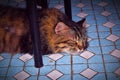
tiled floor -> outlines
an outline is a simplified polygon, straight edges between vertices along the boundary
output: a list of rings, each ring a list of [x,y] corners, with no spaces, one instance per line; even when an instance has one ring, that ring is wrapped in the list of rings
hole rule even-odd
[[[0,54],[0,80],[120,80],[120,0],[72,0],[72,12],[73,20],[78,22],[81,18],[86,17],[87,21],[87,26],[86,28],[88,33],[89,39],[89,45],[88,50],[80,54],[72,56],[64,53],[58,54],[47,55],[43,56],[44,65],[43,67],[39,69],[34,67],[34,61],[33,56],[32,56],[28,54],[23,55],[19,54],[12,56],[8,54]],[[63,1],[61,0],[49,0],[49,6],[51,7],[55,7],[63,11],[64,11]],[[12,2],[8,4],[12,5],[16,5],[24,8],[24,4],[23,0],[11,0]],[[17,5],[16,1],[21,3]]]

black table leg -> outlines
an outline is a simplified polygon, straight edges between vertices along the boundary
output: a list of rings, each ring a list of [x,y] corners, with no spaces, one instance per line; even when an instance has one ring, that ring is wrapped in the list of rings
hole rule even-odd
[[[72,21],[72,17],[71,8],[71,0],[64,0],[65,12],[65,13]]]
[[[28,12],[28,16],[30,25],[31,37],[33,45],[33,51],[34,55],[35,67],[39,68],[43,66],[42,55],[41,48],[40,43],[41,45],[40,39],[39,26],[37,22],[37,9],[35,0],[26,0],[26,3]]]

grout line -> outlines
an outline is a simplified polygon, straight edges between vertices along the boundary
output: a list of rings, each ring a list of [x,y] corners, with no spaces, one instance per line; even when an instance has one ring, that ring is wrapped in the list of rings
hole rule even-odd
[[[70,57],[71,69],[71,80],[73,80],[73,74],[74,76],[73,69],[73,55],[71,53]]]
[[[120,19],[120,16],[118,10],[116,6],[116,4],[114,0],[112,0],[114,7],[115,10],[119,19]]]
[[[102,57],[102,62],[104,63],[102,63],[104,68],[105,74],[105,79],[107,80],[107,74],[105,64],[104,59],[104,55],[102,50],[102,46],[101,46],[99,33],[98,28],[97,22],[96,19],[97,21],[96,16],[94,10],[93,0],[91,0],[91,3],[92,9],[94,13],[94,17],[96,25],[96,27],[98,38],[100,48]]]
[[[8,70],[9,72],[10,66],[12,59],[13,56],[10,57],[9,65],[7,66],[7,70],[5,75],[4,80],[7,80]]]

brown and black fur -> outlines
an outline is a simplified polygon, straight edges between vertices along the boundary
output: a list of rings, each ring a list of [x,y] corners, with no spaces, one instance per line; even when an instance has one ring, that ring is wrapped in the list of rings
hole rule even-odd
[[[68,49],[70,46],[70,49],[69,49],[71,53],[74,53],[75,49],[75,47],[79,48],[81,50],[82,48],[84,51],[87,47],[88,46],[86,33],[84,23],[85,25],[85,19],[82,20],[76,23],[76,22],[69,20],[69,18],[61,12],[58,10],[54,8],[52,8],[50,9],[42,10],[38,10],[38,14],[39,30],[41,35],[40,38],[40,39],[42,43],[41,46],[43,55],[44,54],[52,53],[63,52],[63,49]],[[0,52],[4,52],[15,53],[19,52],[24,53],[32,53],[32,42],[30,36],[31,36],[30,34],[28,18],[26,14],[26,11],[22,9],[13,8],[9,7],[1,7],[0,5]],[[74,41],[72,40],[73,38],[74,40]],[[77,43],[76,41],[77,38]],[[62,24],[62,28],[61,26]]]

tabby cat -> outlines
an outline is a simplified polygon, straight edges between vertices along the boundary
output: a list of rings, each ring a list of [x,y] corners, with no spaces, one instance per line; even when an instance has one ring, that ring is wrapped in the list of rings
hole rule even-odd
[[[63,52],[72,53],[78,53],[86,49],[88,45],[86,32],[85,27],[85,19],[80,20],[82,21],[76,22],[75,22],[71,20],[65,15],[60,11],[54,8],[49,8],[51,9],[42,10],[38,10],[38,17],[40,36],[41,34],[40,39],[42,43],[40,44],[42,49],[42,53],[44,54],[55,53]],[[3,52],[15,53],[19,52],[24,53],[32,53],[32,44],[30,36],[29,23],[26,13],[27,12],[23,9],[14,8],[10,7],[4,7],[0,6],[0,50],[1,54]]]

